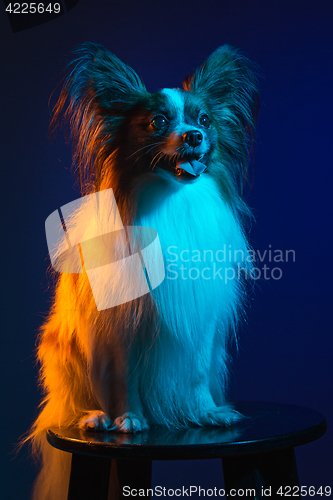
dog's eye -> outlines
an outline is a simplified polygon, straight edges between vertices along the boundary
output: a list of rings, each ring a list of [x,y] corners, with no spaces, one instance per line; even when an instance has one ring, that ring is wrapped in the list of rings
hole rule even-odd
[[[157,129],[161,129],[165,127],[166,126],[168,122],[166,118],[162,115],[158,115],[154,117],[150,124],[151,124],[151,126]]]
[[[210,121],[207,115],[204,114],[200,116],[198,122],[199,120],[199,124],[206,128],[208,128],[210,125]]]

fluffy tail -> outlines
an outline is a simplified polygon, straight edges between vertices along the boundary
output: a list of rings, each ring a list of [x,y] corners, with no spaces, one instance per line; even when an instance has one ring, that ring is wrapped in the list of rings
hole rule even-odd
[[[37,450],[42,463],[42,466],[39,474],[35,482],[32,495],[32,500],[67,500],[70,473],[71,459],[72,455],[69,453],[63,452],[52,447],[46,440],[46,432],[44,431],[37,435],[32,446]]]
[[[41,470],[35,484],[32,499],[37,500],[60,500],[67,499],[67,495],[71,460],[71,454],[54,449],[46,440],[46,431],[51,427],[66,427],[74,424],[84,415],[92,409],[97,409],[98,405],[91,394],[87,374],[86,351],[85,346],[89,321],[83,321],[82,314],[77,306],[78,287],[84,289],[86,285],[83,275],[79,281],[78,275],[62,274],[55,292],[55,301],[49,316],[41,330],[38,345],[38,360],[40,364],[40,385],[45,395],[41,405],[40,413],[22,444],[30,442],[33,457],[41,464]],[[85,295],[89,299],[89,293]]]

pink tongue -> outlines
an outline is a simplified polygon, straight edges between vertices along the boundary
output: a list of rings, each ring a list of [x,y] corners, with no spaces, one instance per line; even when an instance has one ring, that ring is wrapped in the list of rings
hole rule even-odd
[[[192,160],[190,161],[186,161],[177,163],[177,168],[180,168],[184,170],[194,176],[196,176],[200,174],[205,170],[206,166],[202,163],[201,163],[196,160]]]

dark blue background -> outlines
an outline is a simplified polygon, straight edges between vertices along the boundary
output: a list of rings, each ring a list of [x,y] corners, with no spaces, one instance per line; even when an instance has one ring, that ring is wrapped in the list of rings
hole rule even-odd
[[[263,252],[267,249],[295,250],[296,261],[278,264],[283,273],[281,280],[262,280],[251,302],[247,324],[240,333],[240,346],[231,377],[230,397],[234,399],[267,400],[298,404],[319,410],[327,416],[329,428],[325,438],[296,450],[301,485],[333,486],[332,431],[330,427],[333,415],[332,388],[332,225],[331,221],[332,173],[333,5],[331,1],[200,0],[164,1],[80,0],[77,6],[63,16],[51,22],[13,34],[5,12],[1,13],[1,180],[2,256],[1,262],[2,294],[1,370],[2,394],[2,454],[0,494],[3,499],[28,499],[35,471],[24,450],[16,458],[11,453],[21,434],[25,432],[33,420],[39,400],[33,354],[36,332],[50,304],[49,283],[46,272],[49,264],[44,227],[45,218],[58,207],[78,197],[74,179],[70,171],[70,151],[60,136],[58,143],[49,144],[47,138],[49,116],[48,101],[74,45],[87,40],[101,43],[135,68],[151,92],[163,87],[179,87],[184,76],[191,72],[220,44],[229,43],[239,48],[261,67],[262,108],[259,119],[254,174],[254,186],[248,197],[256,218],[250,237],[254,248]],[[189,483],[212,487],[221,485],[219,462],[155,464],[154,484],[173,487]],[[266,258],[267,267],[277,267]]]

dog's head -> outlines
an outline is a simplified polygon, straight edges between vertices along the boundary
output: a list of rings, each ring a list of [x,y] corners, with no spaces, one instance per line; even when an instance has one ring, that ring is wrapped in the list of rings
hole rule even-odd
[[[133,177],[142,172],[157,172],[161,169],[169,173],[170,177],[182,182],[194,182],[207,169],[211,155],[217,141],[217,129],[210,109],[203,99],[191,92],[179,89],[164,89],[157,93],[144,96],[137,105],[130,112],[126,120],[127,140],[125,147],[125,157],[122,164],[129,163]]]
[[[70,129],[74,150],[73,158],[85,193],[94,181],[94,189],[99,189],[105,178],[117,180],[118,184],[129,187],[135,183],[135,179],[144,173],[165,171],[172,181],[185,183],[194,182],[203,174],[211,174],[216,178],[227,198],[235,197],[236,185],[245,172],[258,104],[256,81],[251,65],[238,51],[228,46],[219,47],[184,83],[184,89],[165,89],[152,94],[147,91],[142,81],[132,69],[103,47],[97,44],[85,43],[77,49],[77,58],[73,62],[55,110],[52,127],[58,122],[64,110]]]

